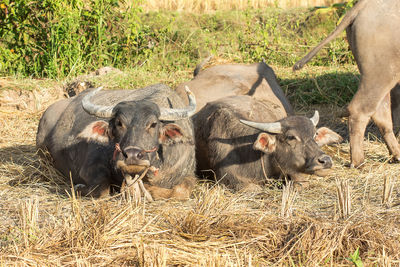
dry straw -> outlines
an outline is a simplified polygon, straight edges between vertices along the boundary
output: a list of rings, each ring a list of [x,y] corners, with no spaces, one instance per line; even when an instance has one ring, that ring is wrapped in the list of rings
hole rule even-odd
[[[359,248],[360,256],[365,266],[400,266],[400,225],[399,194],[395,185],[391,190],[392,205],[382,208],[382,184],[385,177],[400,177],[399,165],[387,163],[388,155],[385,145],[379,140],[371,138],[365,142],[366,162],[361,169],[350,169],[346,166],[349,160],[349,147],[348,143],[323,148],[332,158],[335,164],[331,174],[325,177],[309,176],[309,187],[300,189],[295,195],[287,186],[287,204],[282,204],[282,188],[270,184],[258,194],[233,193],[219,185],[201,183],[196,187],[189,201],[161,200],[139,204],[124,201],[120,195],[99,199],[80,198],[72,194],[68,179],[62,178],[49,162],[38,159],[34,144],[38,121],[43,110],[28,112],[10,107],[2,108],[0,115],[0,214],[0,265],[9,266],[168,266],[175,265],[196,266],[349,266],[348,257]],[[335,177],[344,177],[351,182],[351,216],[344,220],[338,220],[334,214],[337,201],[337,185]],[[342,125],[337,123],[335,114],[319,108],[322,124],[339,129]],[[54,101],[54,87],[48,87],[46,95],[38,91],[39,101],[44,107]],[[287,212],[295,199],[296,209],[287,220],[288,212],[281,216],[283,206]],[[310,112],[316,107],[310,107]]]
[[[30,240],[36,237],[38,230],[38,223],[39,207],[38,202],[39,202],[37,198],[31,198],[27,200],[25,200],[20,202],[20,222],[23,238],[23,240],[25,247],[29,247],[30,243]]]
[[[385,206],[390,206],[392,202],[392,196],[394,185],[395,184],[394,181],[391,176],[385,176],[384,179],[383,191],[382,200],[382,204],[387,205]]]
[[[336,178],[336,184],[337,190],[338,202],[340,210],[340,214],[342,218],[346,219],[351,213],[351,189],[349,185],[348,180],[340,179]]]
[[[282,197],[281,212],[281,216],[287,218],[291,216],[293,211],[293,205],[297,195],[297,191],[292,181],[288,181],[283,187],[282,192]]]

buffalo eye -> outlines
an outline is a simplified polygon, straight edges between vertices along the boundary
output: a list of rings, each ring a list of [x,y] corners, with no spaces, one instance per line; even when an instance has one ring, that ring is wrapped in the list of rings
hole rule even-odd
[[[155,128],[156,128],[157,124],[157,122],[155,121],[150,123],[149,123],[147,127],[147,131],[150,133],[153,133]]]
[[[286,141],[289,145],[293,146],[297,144],[300,139],[298,136],[292,134],[288,134],[286,137]]]
[[[121,120],[117,118],[115,122],[116,127],[118,128],[122,128],[123,126],[123,124]]]

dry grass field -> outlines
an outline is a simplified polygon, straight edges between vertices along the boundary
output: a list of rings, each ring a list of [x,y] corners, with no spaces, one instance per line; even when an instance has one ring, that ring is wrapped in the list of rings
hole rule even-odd
[[[331,155],[335,165],[331,174],[323,178],[310,175],[308,185],[290,190],[273,181],[261,194],[249,194],[233,193],[217,184],[201,181],[188,201],[158,201],[137,205],[117,195],[102,199],[77,198],[70,192],[71,185],[66,181],[46,162],[41,161],[35,152],[35,136],[39,118],[47,106],[62,97],[62,83],[48,80],[1,78],[0,85],[3,89],[0,110],[0,266],[352,266],[387,266],[400,266],[400,216],[399,165],[388,163],[389,158],[385,145],[373,134],[377,131],[372,127],[365,143],[366,163],[359,169],[349,169],[349,146],[347,138],[341,145],[324,147],[324,151]],[[347,136],[345,120],[337,116],[341,111],[334,107],[308,106],[301,109],[297,106],[300,113],[312,114],[313,109],[318,108],[322,116],[321,123]],[[307,67],[299,73],[293,74],[288,68],[276,67],[277,75],[296,80],[301,76],[310,76],[316,71],[316,67]],[[118,73],[90,79],[94,84],[102,84],[112,89],[125,73]],[[348,183],[350,207],[344,208],[339,204],[337,186],[343,179]],[[190,70],[184,73],[170,74],[157,79],[172,85],[181,80],[190,79]],[[156,79],[149,74],[133,73],[128,74],[139,80],[144,79],[143,86]],[[18,97],[5,97],[6,89],[21,90],[26,94]],[[384,191],[387,196],[382,204]],[[383,189],[386,178],[387,190]],[[288,196],[283,202],[282,195]]]

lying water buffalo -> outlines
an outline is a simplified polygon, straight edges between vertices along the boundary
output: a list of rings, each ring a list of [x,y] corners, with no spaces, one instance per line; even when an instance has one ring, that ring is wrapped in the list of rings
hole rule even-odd
[[[195,128],[196,154],[199,170],[212,170],[218,179],[230,188],[237,190],[253,190],[263,184],[267,178],[289,176],[292,180],[300,182],[304,180],[304,174],[310,174],[323,171],[332,167],[332,159],[322,151],[319,146],[333,142],[339,142],[341,137],[327,128],[315,129],[319,119],[318,111],[311,119],[303,116],[286,116],[285,110],[279,105],[271,101],[260,101],[249,96],[230,96],[209,103],[192,117]]]
[[[283,108],[288,114],[292,114],[293,110],[289,102],[286,98],[278,83],[273,69],[263,62],[249,65],[239,64],[226,64],[214,66],[201,71],[201,64],[197,67],[194,73],[194,77],[192,80],[179,85],[176,90],[181,97],[185,99],[185,93],[184,89],[187,85],[196,96],[197,104],[197,111],[201,109],[205,104],[223,97],[237,95],[249,95],[256,99],[273,101]]]
[[[76,188],[81,194],[96,197],[107,195],[113,185],[119,187],[127,177],[147,171],[144,180],[145,192],[149,193],[155,198],[187,198],[195,182],[195,152],[192,123],[189,117],[194,113],[196,105],[194,97],[188,89],[189,106],[187,108],[178,95],[167,86],[159,84],[135,90],[112,90],[100,91],[101,87],[91,91],[86,91],[75,97],[57,102],[49,107],[43,115],[39,124],[36,142],[39,149],[49,151],[55,166],[66,178],[71,176]]]
[[[400,80],[400,9],[400,0],[360,0],[351,10],[347,12],[342,21],[332,33],[302,59],[294,65],[294,69],[300,69],[305,64],[326,44],[346,28],[348,41],[357,63],[361,76],[358,90],[348,107],[349,113],[349,125],[351,156],[351,166],[356,167],[362,164],[364,160],[363,143],[365,128],[371,117],[379,129],[383,136],[389,151],[395,161],[400,161],[400,147],[394,135],[391,115],[390,92]]]

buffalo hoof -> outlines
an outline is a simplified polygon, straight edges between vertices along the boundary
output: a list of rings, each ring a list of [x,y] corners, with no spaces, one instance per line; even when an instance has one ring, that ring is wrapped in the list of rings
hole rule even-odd
[[[73,187],[74,189],[74,193],[75,191],[76,195],[81,196],[85,194],[82,194],[82,190],[83,192],[86,187],[86,185],[82,184],[77,184]]]
[[[294,185],[294,189],[298,191],[300,191],[308,189],[310,187],[310,183],[307,179],[307,181],[295,181],[293,185]]]
[[[299,173],[295,173],[297,174],[293,174],[290,176],[290,180],[292,180],[294,182],[301,183],[310,181],[309,180],[309,174]]]
[[[388,162],[391,163],[399,163],[400,162],[400,158],[396,157],[392,157],[390,161]]]
[[[364,158],[365,159],[363,154],[359,155],[357,154],[359,153],[351,153],[350,162],[350,168],[359,168],[365,164]]]
[[[352,163],[349,165],[347,166],[351,169],[360,169],[364,166],[365,162],[360,162],[362,163],[356,164]]]
[[[74,186],[74,190],[76,191],[85,187],[87,187],[83,184],[77,184]]]

